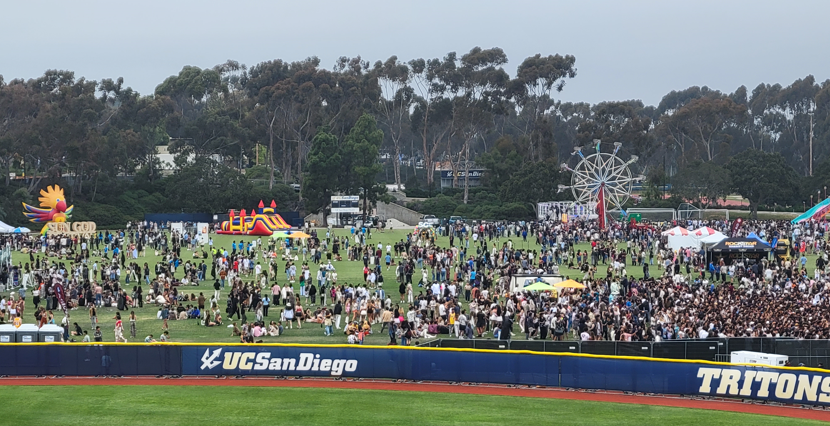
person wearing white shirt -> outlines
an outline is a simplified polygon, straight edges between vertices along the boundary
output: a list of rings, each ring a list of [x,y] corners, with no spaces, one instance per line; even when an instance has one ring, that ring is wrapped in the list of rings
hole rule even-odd
[[[466,333],[462,334],[466,330],[467,324],[467,318],[463,309],[461,313],[456,320],[455,325],[455,330],[456,334],[459,338],[463,338]]]

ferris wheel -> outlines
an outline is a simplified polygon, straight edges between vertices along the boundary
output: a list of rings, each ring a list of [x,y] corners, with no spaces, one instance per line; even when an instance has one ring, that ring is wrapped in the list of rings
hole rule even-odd
[[[572,191],[574,198],[574,204],[596,203],[601,229],[605,226],[606,203],[610,203],[622,211],[622,207],[631,196],[634,183],[639,182],[646,178],[642,175],[634,176],[628,167],[639,159],[633,154],[628,161],[624,161],[617,155],[623,143],[615,142],[613,153],[606,153],[601,151],[600,140],[594,140],[597,152],[586,155],[582,152],[583,147],[575,147],[572,155],[577,155],[581,158],[575,168],[571,168],[565,163],[561,164],[562,169],[571,172],[571,186],[559,185],[558,192],[562,192],[568,189]]]

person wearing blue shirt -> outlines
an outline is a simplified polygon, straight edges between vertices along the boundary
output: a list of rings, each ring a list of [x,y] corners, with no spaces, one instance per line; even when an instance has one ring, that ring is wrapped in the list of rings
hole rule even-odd
[[[266,293],[264,293],[264,295],[262,299],[263,309],[263,314],[266,318],[268,315],[268,309],[270,305],[270,300]]]

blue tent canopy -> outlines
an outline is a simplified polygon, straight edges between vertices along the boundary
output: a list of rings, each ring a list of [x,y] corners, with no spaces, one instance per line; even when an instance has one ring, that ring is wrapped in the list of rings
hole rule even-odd
[[[756,234],[754,232],[747,235],[748,240],[749,239],[755,239],[762,242],[766,244],[770,244],[768,242],[762,239]]]

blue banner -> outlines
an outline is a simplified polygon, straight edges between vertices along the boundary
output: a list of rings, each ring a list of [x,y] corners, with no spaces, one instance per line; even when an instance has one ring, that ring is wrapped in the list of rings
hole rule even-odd
[[[310,376],[380,378],[432,381],[449,381],[558,386],[559,374],[559,356],[523,354],[506,355],[501,353],[448,351],[444,350],[370,348],[357,346],[341,347],[242,346],[220,346],[198,347],[183,347],[183,375],[231,375]]]
[[[602,389],[649,393],[692,395],[712,395],[814,405],[830,405],[830,375],[807,369],[781,369],[739,365],[713,364],[626,359],[621,360],[594,357],[562,356],[561,386],[588,389]]]

